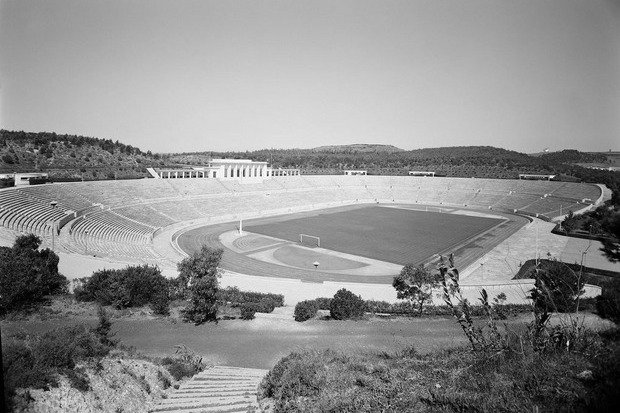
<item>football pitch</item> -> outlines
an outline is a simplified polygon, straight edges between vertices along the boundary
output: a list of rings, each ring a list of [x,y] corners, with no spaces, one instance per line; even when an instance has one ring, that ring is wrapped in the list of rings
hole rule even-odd
[[[467,241],[504,222],[500,219],[384,207],[372,206],[347,211],[322,213],[312,216],[278,221],[257,225],[248,225],[244,227],[246,231],[291,241],[298,242],[300,233],[320,237],[321,248],[393,263],[403,265],[410,263],[420,263],[439,253],[449,253]]]

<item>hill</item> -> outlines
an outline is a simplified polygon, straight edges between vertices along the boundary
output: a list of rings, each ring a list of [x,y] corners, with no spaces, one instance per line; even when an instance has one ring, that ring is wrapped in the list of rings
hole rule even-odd
[[[162,166],[166,164],[158,154],[153,155],[150,151],[144,152],[138,148],[108,139],[103,139],[74,135],[62,135],[51,132],[29,132],[0,130],[0,173],[25,172],[31,172],[36,171],[47,172],[56,180],[66,180],[127,179],[144,178],[148,175],[145,169],[148,166]]]
[[[386,153],[403,152],[404,150],[400,148],[396,147],[392,145],[374,144],[352,144],[348,145],[335,145],[323,146],[311,149],[312,151],[316,152],[339,153],[364,153],[369,152]]]

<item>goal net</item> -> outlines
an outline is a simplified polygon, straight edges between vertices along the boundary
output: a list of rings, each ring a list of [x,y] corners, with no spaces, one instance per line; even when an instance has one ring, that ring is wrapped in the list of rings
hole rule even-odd
[[[300,234],[299,239],[300,244],[305,246],[314,247],[320,247],[320,237],[304,234]]]

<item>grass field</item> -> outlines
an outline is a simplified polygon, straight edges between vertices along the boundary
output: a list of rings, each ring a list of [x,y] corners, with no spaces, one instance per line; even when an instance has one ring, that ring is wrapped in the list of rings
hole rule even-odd
[[[421,263],[435,254],[448,252],[470,239],[503,222],[501,219],[477,217],[453,214],[371,206],[347,211],[322,213],[317,215],[258,225],[249,225],[244,227],[246,231],[297,242],[301,233],[320,237],[322,248],[403,265],[411,262]]]

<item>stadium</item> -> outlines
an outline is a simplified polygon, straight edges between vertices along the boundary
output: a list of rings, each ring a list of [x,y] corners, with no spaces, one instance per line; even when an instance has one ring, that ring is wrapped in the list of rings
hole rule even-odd
[[[596,267],[609,265],[595,254],[587,255],[588,241],[551,234],[556,221],[571,211],[576,213],[591,209],[610,198],[610,191],[603,185],[552,181],[401,176],[332,176],[322,175],[270,176],[232,176],[218,178],[190,174],[186,179],[151,179],[60,183],[26,186],[0,191],[0,221],[3,237],[8,243],[18,233],[38,234],[47,245],[64,254],[85,257],[101,264],[154,263],[171,274],[180,260],[203,245],[224,248],[222,283],[256,291],[282,293],[289,304],[307,299],[330,295],[343,286],[369,299],[394,301],[393,278],[406,263],[431,264],[441,255],[453,253],[461,272],[461,283],[475,295],[482,285],[495,294],[504,291],[513,302],[523,301],[530,282],[511,280],[525,260],[546,255],[568,262],[581,262]],[[588,287],[588,294],[597,294],[597,287]]]

